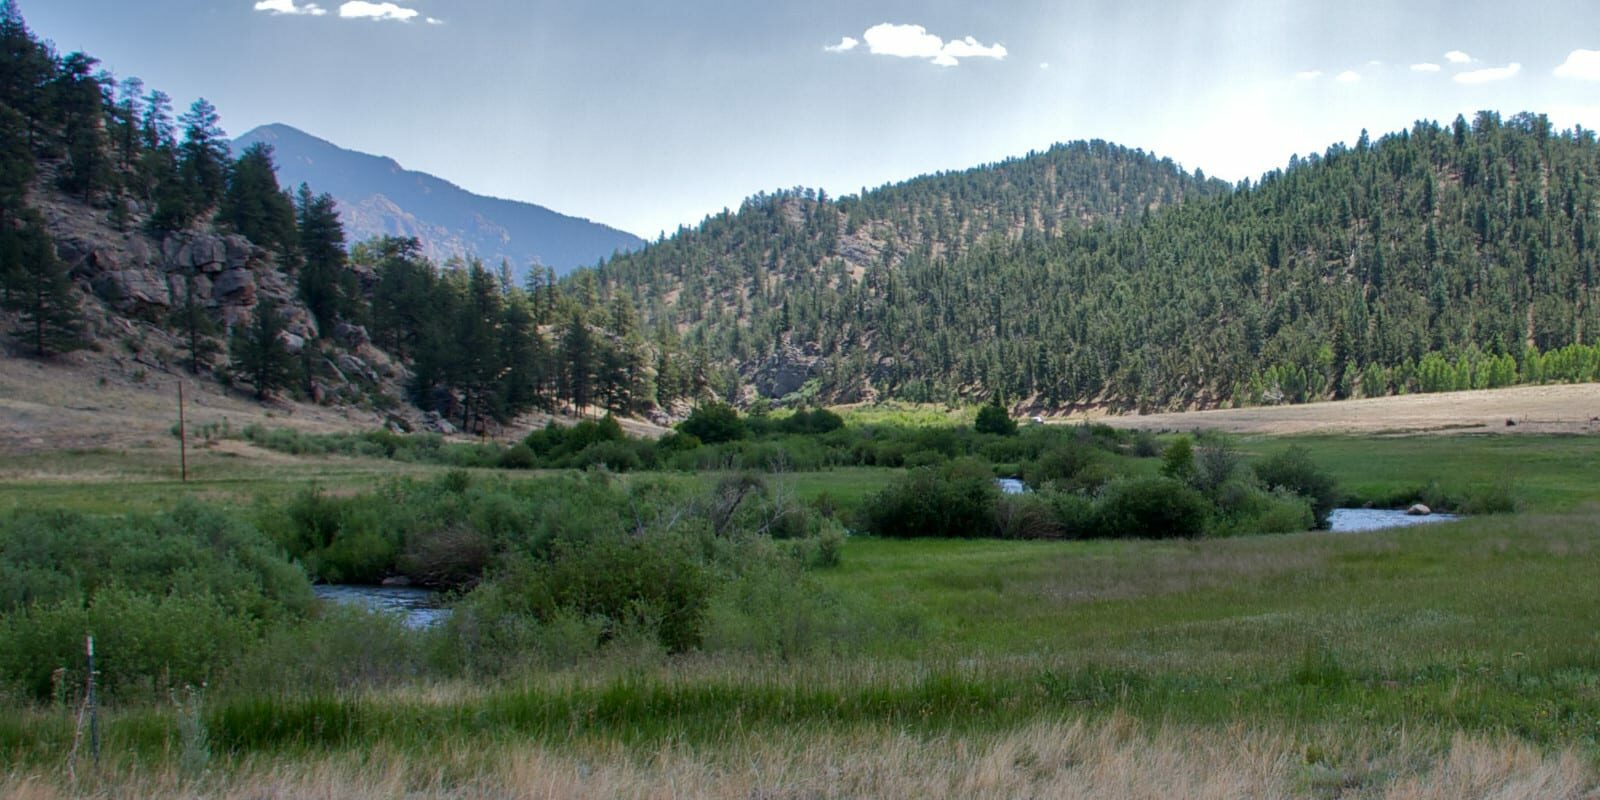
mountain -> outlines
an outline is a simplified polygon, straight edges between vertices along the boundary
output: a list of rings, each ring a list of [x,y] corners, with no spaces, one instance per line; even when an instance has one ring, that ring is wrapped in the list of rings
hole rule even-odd
[[[562,273],[644,245],[642,240],[628,233],[531,204],[476,195],[442,179],[404,168],[391,159],[347,150],[286,125],[276,124],[255,128],[232,142],[235,154],[257,141],[274,147],[280,183],[288,188],[305,183],[336,198],[349,241],[354,242],[381,235],[417,237],[426,256],[441,262],[455,256],[477,255],[492,269],[506,259],[520,276],[535,262]]]
[[[835,201],[810,193],[763,195],[663,242],[603,263],[593,275],[600,293],[631,298],[651,330],[739,376],[716,389],[729,396],[833,402],[880,398],[943,402],[1003,396],[1020,408],[1174,409],[1498,386],[1513,382],[1600,379],[1593,343],[1600,335],[1600,147],[1592,130],[1557,132],[1543,115],[1483,113],[1445,125],[1424,122],[1374,141],[1338,144],[1236,188],[1218,187],[1144,154],[1100,143],[1077,143],[986,168],[925,178]]]

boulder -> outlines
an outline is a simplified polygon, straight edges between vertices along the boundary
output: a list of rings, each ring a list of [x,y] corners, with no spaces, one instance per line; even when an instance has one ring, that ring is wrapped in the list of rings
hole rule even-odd
[[[169,289],[173,304],[180,306],[185,303],[188,296],[190,278],[187,274],[179,272],[171,272],[166,274],[166,282]],[[196,301],[203,304],[208,303],[211,297],[213,283],[210,278],[202,274],[195,274],[193,278],[193,294]]]
[[[221,305],[244,306],[255,305],[257,287],[253,273],[246,269],[231,269],[220,274],[210,288],[210,295]]]
[[[284,343],[286,350],[292,354],[298,354],[304,349],[306,342],[305,338],[290,332],[284,331],[279,334],[280,340]]]
[[[90,281],[95,293],[120,310],[128,310],[141,306],[170,307],[173,296],[165,279],[153,270],[145,269],[130,269],[100,272]]]
[[[453,424],[446,420],[437,411],[430,411],[423,414],[422,424],[424,429],[434,432],[446,435],[452,435],[458,432]]]
[[[334,332],[334,340],[348,349],[356,349],[371,342],[366,327],[341,321],[336,326]]]
[[[1406,514],[1412,516],[1426,516],[1431,515],[1432,511],[1427,505],[1419,503],[1410,507],[1406,510]]]
[[[181,253],[179,260],[179,266],[203,272],[221,272],[227,260],[227,247],[221,238],[213,235],[202,235],[194,238]]]
[[[761,363],[756,369],[751,379],[756,390],[761,396],[769,398],[780,398],[800,390],[809,379],[818,373],[822,360],[817,354],[786,344]]]
[[[245,237],[237,234],[226,236],[223,242],[224,246],[224,262],[227,270],[237,270],[246,269],[255,251],[254,245]]]
[[[345,375],[347,380],[355,378],[374,384],[379,383],[379,378],[369,365],[356,356],[346,353],[338,356],[336,360],[339,371]]]

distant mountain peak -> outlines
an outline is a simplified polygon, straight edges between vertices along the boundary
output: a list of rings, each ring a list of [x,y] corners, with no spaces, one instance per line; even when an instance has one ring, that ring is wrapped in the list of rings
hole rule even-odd
[[[289,188],[306,182],[314,191],[330,193],[338,202],[348,241],[355,242],[381,235],[415,236],[421,243],[425,254],[439,262],[455,257],[478,257],[491,267],[508,260],[520,276],[535,264],[554,268],[558,273],[593,264],[616,253],[635,251],[646,244],[639,237],[589,220],[562,214],[538,205],[474,194],[447,180],[426,173],[408,170],[392,158],[349,150],[283,123],[274,123],[257,127],[234,140],[235,151],[260,141],[274,147],[280,183]]]

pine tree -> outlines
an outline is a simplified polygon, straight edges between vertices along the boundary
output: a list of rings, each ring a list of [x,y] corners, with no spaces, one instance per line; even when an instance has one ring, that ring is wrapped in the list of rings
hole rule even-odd
[[[329,194],[316,195],[303,183],[297,193],[296,210],[299,249],[303,260],[298,281],[300,296],[317,321],[321,331],[329,332],[340,314],[350,317],[357,289],[353,275],[346,268],[345,240],[335,201]]]
[[[297,244],[296,217],[293,202],[278,186],[272,146],[258,142],[247,148],[229,170],[227,187],[219,214],[220,220],[253,242],[283,254],[291,253]]]
[[[189,192],[196,212],[208,209],[220,200],[226,188],[227,167],[229,158],[229,148],[225,132],[220,128],[220,116],[215,107],[204,98],[198,98],[178,121],[183,128],[184,138],[179,147],[179,174]]]
[[[0,258],[14,263],[0,265],[0,275],[6,276],[5,303],[7,308],[19,312],[20,324],[12,333],[26,343],[36,356],[43,357],[85,348],[82,315],[65,266],[56,255],[55,248],[36,213],[30,210],[21,229],[13,229],[6,225],[0,232]]]
[[[282,313],[276,302],[270,299],[264,299],[257,304],[251,324],[235,328],[230,339],[229,351],[234,374],[250,385],[255,391],[256,399],[266,399],[271,393],[293,385],[297,369],[296,360],[281,337],[285,327]]]
[[[173,310],[170,322],[182,332],[188,356],[188,369],[193,374],[199,374],[219,348],[214,338],[218,331],[218,327],[197,295],[196,289],[197,275],[191,273],[185,276],[185,293],[182,303]]]
[[[14,215],[14,210],[21,207],[35,172],[35,161],[27,146],[27,123],[23,116],[0,102],[0,228],[6,227]]]

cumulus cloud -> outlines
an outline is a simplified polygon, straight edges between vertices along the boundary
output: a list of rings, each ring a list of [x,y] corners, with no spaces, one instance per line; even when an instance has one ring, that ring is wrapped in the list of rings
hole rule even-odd
[[[882,23],[867,29],[862,38],[871,54],[909,58],[924,59],[941,66],[951,67],[959,66],[961,58],[988,58],[1001,61],[1007,57],[1009,51],[1001,44],[984,45],[972,36],[946,41],[920,25]],[[838,44],[824,48],[830,52],[841,53],[856,49],[862,42],[846,35]]]
[[[1569,54],[1565,62],[1554,70],[1554,74],[1558,77],[1594,81],[1600,81],[1600,50],[1578,49]]]
[[[1415,72],[1434,73],[1440,72],[1442,68],[1438,63],[1425,62],[1411,65],[1410,69]]]
[[[1517,75],[1522,69],[1520,63],[1512,63],[1504,67],[1483,69],[1460,73],[1454,76],[1454,80],[1458,83],[1472,85],[1507,80]]]
[[[1453,64],[1466,64],[1471,63],[1474,59],[1468,54],[1459,50],[1454,50],[1444,54],[1444,58],[1449,62]]]
[[[1298,80],[1307,81],[1319,79],[1324,73],[1320,70],[1308,70],[1295,73],[1295,78]]]
[[[417,10],[403,7],[391,2],[372,3],[365,0],[351,0],[342,4],[339,9],[339,17],[344,18],[361,18],[379,20],[389,20],[407,22],[420,15]]]
[[[314,3],[310,2],[298,6],[294,0],[259,0],[254,6],[255,11],[262,11],[277,15],[302,15],[321,16],[327,14],[326,10]]]
[[[1346,70],[1336,77],[1337,82],[1348,84],[1357,82],[1361,80],[1362,76],[1354,70]]]

